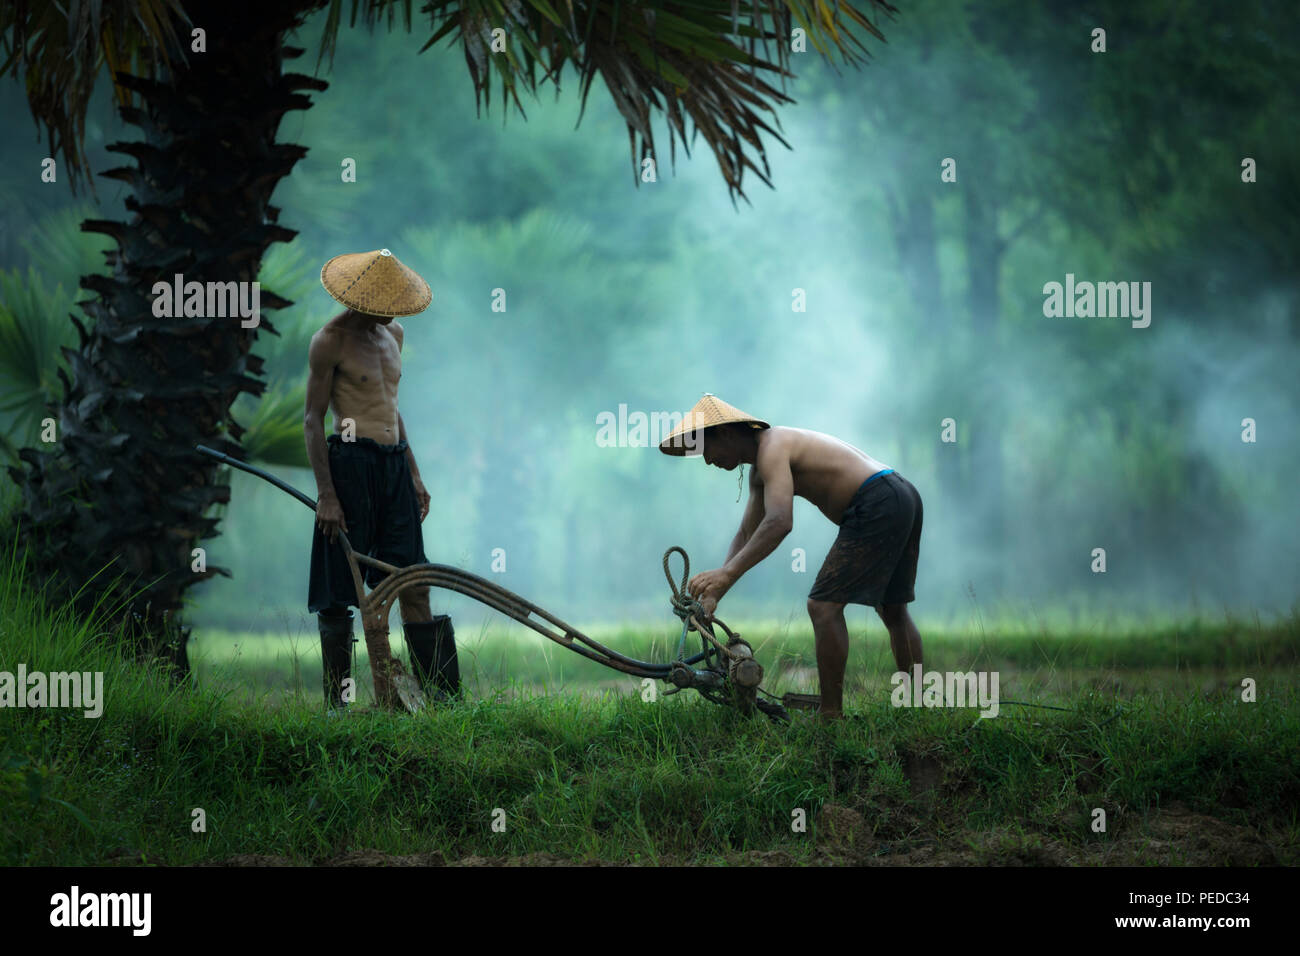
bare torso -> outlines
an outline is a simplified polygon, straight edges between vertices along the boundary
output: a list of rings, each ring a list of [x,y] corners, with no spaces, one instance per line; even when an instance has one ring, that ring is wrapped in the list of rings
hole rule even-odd
[[[322,331],[337,342],[336,360],[328,404],[333,414],[335,434],[342,432],[344,419],[355,421],[355,437],[371,439],[382,445],[394,445],[399,441],[398,388],[401,375],[400,338],[402,331],[396,322],[386,325],[375,325],[368,333],[332,320]]]
[[[757,433],[761,449],[764,443],[777,441],[788,455],[795,494],[813,503],[834,523],[838,525],[854,494],[865,480],[886,466],[855,447],[827,434],[793,427],[775,426]],[[761,485],[762,479],[755,468],[754,480]]]

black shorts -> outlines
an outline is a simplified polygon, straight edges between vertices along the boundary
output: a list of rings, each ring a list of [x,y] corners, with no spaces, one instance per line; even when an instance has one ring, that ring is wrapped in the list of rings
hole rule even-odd
[[[341,504],[347,528],[346,533],[354,551],[401,568],[427,562],[423,547],[419,506],[406,456],[407,443],[404,439],[395,445],[381,445],[366,437],[345,443],[338,434],[328,436],[328,460],[333,484]],[[309,609],[313,614],[329,607],[360,606],[342,543],[329,541],[318,525],[314,527],[309,582]],[[387,576],[386,572],[360,564],[363,582],[371,589]]]
[[[840,531],[827,556],[809,595],[811,599],[844,604],[852,603],[872,606],[902,604],[913,602],[923,515],[922,498],[910,482],[893,471],[887,473],[879,472],[863,483],[855,493],[841,520]]]

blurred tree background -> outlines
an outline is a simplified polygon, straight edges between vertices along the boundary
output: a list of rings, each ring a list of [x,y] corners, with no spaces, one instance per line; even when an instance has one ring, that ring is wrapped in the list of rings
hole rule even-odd
[[[526,105],[528,121],[497,109],[479,119],[463,64],[420,48],[420,34],[343,31],[326,92],[284,123],[281,139],[311,148],[274,195],[284,223],[301,234],[262,263],[266,283],[294,302],[254,350],[267,358],[267,395],[240,398],[240,422],[262,425],[249,449],[310,494],[300,423],[307,340],[339,308],[318,285],[319,267],[334,254],[387,247],[431,283],[433,305],[406,325],[401,411],[434,504],[423,529],[428,558],[488,575],[576,623],[659,616],[666,610],[660,553],[681,543],[700,571],[721,561],[740,515],[735,477],[643,447],[598,447],[600,413],[684,411],[707,390],[770,422],[828,430],[909,476],[926,501],[917,611],[958,614],[976,597],[990,606],[1290,609],[1295,601],[1298,340],[1300,336],[1300,138],[1296,137],[1298,11],[1284,3],[1226,4],[1084,2],[1062,10],[1024,0],[904,3],[866,69],[836,71],[810,54],[797,61],[780,132],[794,149],[771,149],[773,191],[757,184],[736,210],[706,149],[637,185],[629,168],[624,123],[611,103],[593,96],[579,131],[576,83]],[[76,341],[68,319],[80,275],[102,267],[104,240],[77,232],[81,218],[120,216],[123,188],[101,180],[97,206],[57,185],[31,185],[44,154],[17,84],[0,84],[7,136],[0,140],[0,424],[7,452],[35,440],[42,408],[57,388],[58,345]],[[236,573],[198,588],[193,622],[265,630],[304,618],[311,517],[299,503],[253,477],[235,473],[222,536],[207,543],[210,560]],[[799,501],[792,536],[724,600],[723,617],[797,614],[836,529]],[[1043,284],[1076,280],[1151,282],[1151,327],[1134,330],[1126,319],[1044,318]],[[108,118],[107,89],[86,122],[92,169],[114,165],[102,145],[124,135]],[[1089,570],[1096,547],[1107,549],[1107,574]],[[956,420],[957,443],[939,440],[944,418]],[[1257,421],[1258,442],[1241,441],[1243,418]],[[315,49],[320,17],[296,41]],[[357,182],[340,181],[344,159],[356,160]],[[956,160],[957,182],[940,181],[944,159]],[[1244,158],[1257,162],[1258,182],[1242,182]],[[473,606],[449,595],[443,606],[463,616]],[[1106,30],[1106,53],[1092,53],[1094,28]],[[506,572],[492,574],[493,549],[505,550]],[[807,311],[791,311],[793,289],[806,291]],[[793,571],[793,548],[806,550],[807,571]],[[505,290],[506,311],[492,311],[495,289]]]

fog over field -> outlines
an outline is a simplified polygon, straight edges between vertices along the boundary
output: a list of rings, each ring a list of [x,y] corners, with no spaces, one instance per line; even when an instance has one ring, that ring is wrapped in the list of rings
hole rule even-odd
[[[660,556],[671,544],[686,547],[696,572],[720,565],[743,509],[737,475],[661,454],[628,416],[684,412],[707,391],[770,423],[822,430],[856,445],[913,481],[925,501],[916,614],[965,621],[973,614],[1287,613],[1296,603],[1298,308],[1293,227],[1275,221],[1296,206],[1296,146],[1281,144],[1272,117],[1294,117],[1294,95],[1224,64],[1239,85],[1216,96],[1211,77],[1179,88],[1127,86],[1151,37],[1112,29],[1110,53],[1091,54],[1088,39],[1029,16],[1024,42],[974,8],[918,4],[891,26],[865,69],[834,71],[807,56],[778,118],[790,150],[767,138],[772,190],[751,174],[735,207],[705,144],[668,166],[667,127],[655,120],[662,162],[655,182],[636,182],[622,121],[607,95],[592,95],[579,128],[577,83],[503,118],[499,96],[479,119],[462,62],[439,51],[417,56],[422,36],[343,31],[329,89],[282,123],[282,139],[311,149],[276,193],[281,222],[301,233],[269,259],[263,285],[297,301],[290,310],[263,312],[285,337],[263,336],[273,395],[303,384],[308,335],[339,311],[316,278],[329,256],[386,247],[430,282],[432,306],[407,320],[400,408],[433,504],[423,529],[427,558],[488,576],[576,624],[671,620]],[[250,475],[232,474],[233,499],[208,558],[234,573],[198,589],[193,622],[258,631],[312,629],[305,601],[312,518],[301,504]],[[812,505],[797,500],[791,535],[722,600],[723,619],[797,617],[836,530]],[[1142,316],[1079,317],[1065,284],[1138,283]],[[6,183],[6,194],[26,217],[50,215],[59,204]],[[487,612],[449,593],[434,600],[471,630]],[[92,127],[94,165],[122,128]],[[38,261],[10,235],[2,246],[11,267]],[[0,87],[6,116],[25,117],[20,89]],[[270,469],[314,497],[309,470]],[[1242,156],[1258,160],[1258,181],[1243,183]],[[356,160],[357,182],[339,182],[343,158]],[[1169,117],[1165,95],[1185,105],[1185,122]],[[121,204],[118,186],[102,181],[101,200]],[[314,50],[319,17],[304,30],[301,45]],[[1161,146],[1140,132],[1160,116]],[[1256,104],[1233,113],[1233,96]]]

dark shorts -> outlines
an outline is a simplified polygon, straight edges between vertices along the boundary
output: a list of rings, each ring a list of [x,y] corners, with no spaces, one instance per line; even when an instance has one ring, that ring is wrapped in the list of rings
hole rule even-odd
[[[913,602],[923,514],[921,497],[911,483],[894,472],[875,474],[859,487],[842,517],[839,533],[827,556],[809,595],[811,599],[844,604],[852,603],[872,606],[902,604]]]
[[[355,551],[401,568],[426,562],[421,531],[420,510],[406,456],[407,443],[404,439],[395,445],[383,445],[363,437],[346,443],[336,434],[327,438],[330,473],[344,513],[348,538]],[[340,542],[331,542],[316,525],[313,535],[309,587],[309,609],[313,614],[332,606],[359,606],[351,572]],[[374,588],[388,573],[361,565],[360,570],[367,587]]]

